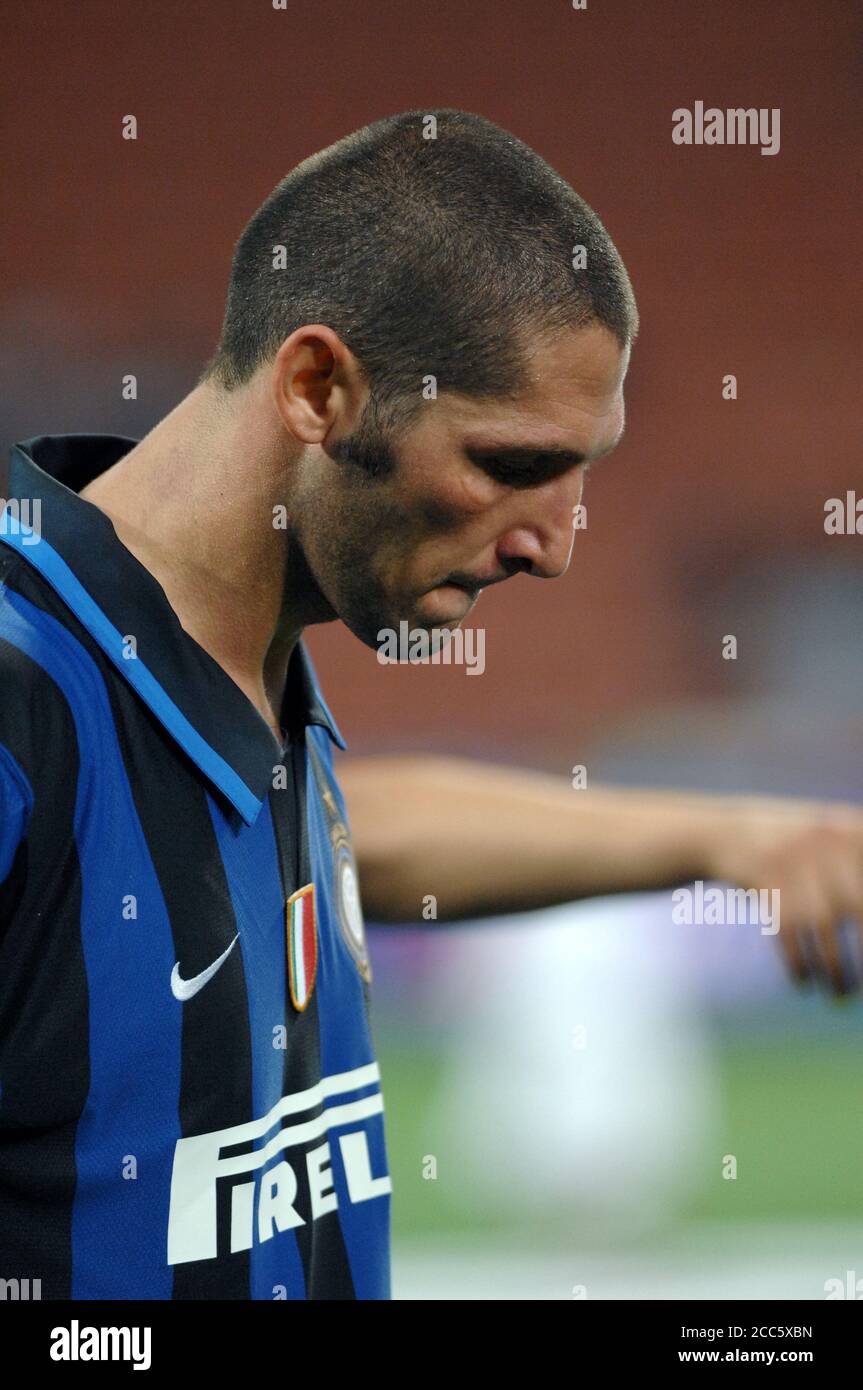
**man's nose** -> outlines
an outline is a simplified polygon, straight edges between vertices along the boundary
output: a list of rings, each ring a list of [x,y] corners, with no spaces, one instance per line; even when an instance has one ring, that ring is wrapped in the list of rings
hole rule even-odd
[[[575,508],[580,504],[583,487],[583,476],[579,468],[577,482],[574,487],[571,479],[560,479],[535,491],[528,503],[526,493],[517,494],[526,502],[497,542],[496,555],[502,569],[512,572],[520,570],[540,578],[559,578],[567,571],[572,552],[574,539]]]

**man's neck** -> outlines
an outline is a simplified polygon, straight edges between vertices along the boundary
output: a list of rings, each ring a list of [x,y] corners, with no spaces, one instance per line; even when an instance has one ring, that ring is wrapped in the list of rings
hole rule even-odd
[[[273,508],[286,500],[285,456],[273,418],[261,403],[237,410],[221,401],[214,387],[199,385],[129,453],[80,493],[109,516],[121,542],[160,583],[184,630],[220,665],[248,697],[282,744],[279,716],[290,655],[304,625],[300,595],[291,594],[291,557],[286,532],[273,526]]]

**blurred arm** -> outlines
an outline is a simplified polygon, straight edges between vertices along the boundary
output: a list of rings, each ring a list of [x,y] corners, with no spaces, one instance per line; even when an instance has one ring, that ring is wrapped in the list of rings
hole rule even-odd
[[[344,763],[339,776],[347,800],[364,899],[371,915],[383,920],[419,917],[423,896],[435,893],[441,919],[516,910],[612,892],[659,887],[697,877],[704,867],[704,823],[717,813],[714,798],[670,792],[636,791],[602,787],[578,791],[551,776],[457,759],[430,756],[367,758]]]
[[[574,791],[567,782],[542,774],[441,756],[371,758],[346,761],[339,770],[352,827],[364,903],[370,916],[380,921],[422,921],[423,898],[435,895],[438,920],[511,912],[608,893],[655,889],[699,879],[718,879],[745,888],[781,890],[782,944],[794,973],[804,979],[808,973],[801,947],[801,932],[815,930],[830,981],[841,990],[843,977],[834,930],[843,917],[863,917],[863,812],[859,807],[786,798],[759,798],[603,787]]]

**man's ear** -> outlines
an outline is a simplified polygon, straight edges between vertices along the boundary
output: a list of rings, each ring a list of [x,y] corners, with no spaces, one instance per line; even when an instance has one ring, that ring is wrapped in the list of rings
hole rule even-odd
[[[274,404],[285,427],[301,444],[322,444],[339,417],[352,419],[361,408],[362,374],[356,359],[336,333],[325,325],[313,324],[299,327],[281,344],[273,364],[272,383]]]

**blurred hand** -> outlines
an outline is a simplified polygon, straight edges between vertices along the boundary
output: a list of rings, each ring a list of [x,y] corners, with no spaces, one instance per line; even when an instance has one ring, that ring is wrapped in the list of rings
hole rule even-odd
[[[816,979],[841,996],[861,989],[861,953],[863,942],[863,809],[850,804],[743,797],[729,799],[718,822],[712,824],[707,852],[710,876],[744,889],[778,889],[780,894],[780,924],[778,938],[793,977],[802,982]]]

